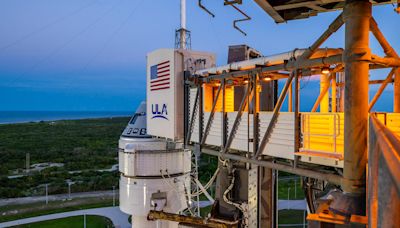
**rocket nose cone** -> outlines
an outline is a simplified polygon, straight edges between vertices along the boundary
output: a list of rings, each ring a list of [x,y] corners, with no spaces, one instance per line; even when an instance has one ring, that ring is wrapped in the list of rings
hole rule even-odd
[[[147,135],[146,120],[146,102],[143,101],[138,107],[136,111],[130,120],[127,126],[124,131],[123,130],[122,136],[129,137],[149,137],[151,136]]]

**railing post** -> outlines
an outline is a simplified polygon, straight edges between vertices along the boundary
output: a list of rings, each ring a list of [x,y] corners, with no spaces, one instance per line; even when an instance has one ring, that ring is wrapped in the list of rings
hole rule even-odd
[[[222,148],[224,148],[226,144],[227,138],[227,127],[228,129],[227,122],[226,104],[226,84],[225,86],[226,81],[224,78],[221,82],[222,88],[222,127],[221,125],[222,129],[221,133],[222,135],[222,143],[221,141]]]
[[[301,70],[296,70],[295,75],[294,83],[295,87],[295,100],[294,98],[295,103],[294,118],[295,116],[294,125],[295,123],[294,134],[294,144],[295,142],[294,148],[294,152],[298,152],[300,149],[301,144],[300,141],[301,140],[300,133],[300,123],[301,125],[300,118],[300,86],[299,79],[301,76]],[[299,157],[295,156],[294,161],[294,165],[296,168]]]
[[[258,147],[259,139],[259,113],[258,94],[258,80],[259,74],[257,73],[256,72],[253,76],[254,85],[253,94],[253,154],[257,151]]]
[[[199,85],[198,91],[199,89],[198,100],[199,104],[198,109],[199,117],[198,121],[199,131],[199,141],[200,143],[203,137],[203,119],[204,115],[203,105],[204,107],[203,98],[203,85],[201,82]]]

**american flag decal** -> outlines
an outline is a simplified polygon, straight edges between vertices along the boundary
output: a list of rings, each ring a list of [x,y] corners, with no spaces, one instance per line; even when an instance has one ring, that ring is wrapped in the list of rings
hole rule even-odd
[[[168,60],[152,66],[150,68],[150,90],[153,91],[166,89],[170,88],[170,61]]]

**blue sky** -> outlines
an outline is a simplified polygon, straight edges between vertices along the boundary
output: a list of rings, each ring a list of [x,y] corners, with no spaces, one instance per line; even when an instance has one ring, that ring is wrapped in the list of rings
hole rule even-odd
[[[58,0],[37,0],[33,1],[15,0],[0,0],[0,110],[70,110],[79,111],[94,110],[127,111],[134,110],[137,104],[145,98],[145,85],[146,53],[158,48],[174,47],[174,30],[179,27],[179,0]],[[214,19],[197,7],[197,1],[188,1],[188,27],[192,32],[192,48],[196,50],[209,51],[216,53],[219,65],[226,62],[228,44],[247,44],[257,49],[266,55],[309,46],[338,14],[338,12],[326,13],[304,20],[300,20],[278,25],[252,1],[245,1],[241,8],[252,17],[251,21],[245,22],[240,25],[249,35],[245,36],[232,28],[232,21],[240,17],[231,7],[223,6],[223,1],[210,1],[203,1],[205,5],[217,15]],[[374,7],[373,14],[378,22],[382,31],[395,49],[400,50],[400,34],[399,30],[400,18],[393,10],[393,5]],[[342,29],[322,46],[343,47],[344,34]],[[384,55],[377,42],[371,37],[371,48],[374,53]],[[385,77],[387,70],[371,71],[371,77],[377,78]],[[314,94],[316,87],[304,88],[304,94]],[[393,89],[389,85],[388,92]],[[384,100],[382,104],[391,100]]]

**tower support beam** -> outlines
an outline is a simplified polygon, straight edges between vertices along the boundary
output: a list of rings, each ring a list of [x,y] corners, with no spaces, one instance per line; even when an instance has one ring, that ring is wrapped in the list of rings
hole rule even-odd
[[[344,177],[343,190],[347,193],[365,193],[365,179],[367,147],[368,117],[368,93],[369,65],[368,61],[372,58],[369,46],[369,33],[371,14],[371,3],[367,0],[347,0],[344,9],[343,16],[345,23],[345,50],[343,58],[345,63],[345,86],[344,117],[345,121],[344,136]]]
[[[395,50],[393,49],[380,30],[377,23],[374,19],[375,18],[371,18],[370,25],[370,29],[373,34],[382,47],[384,51],[384,52],[387,56],[392,57],[399,58],[399,56]],[[397,68],[397,71],[395,68],[394,76],[395,74],[394,85],[394,98],[393,111],[399,113],[400,111],[400,68]]]

